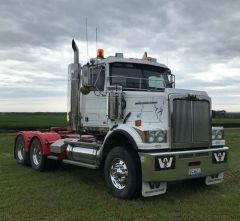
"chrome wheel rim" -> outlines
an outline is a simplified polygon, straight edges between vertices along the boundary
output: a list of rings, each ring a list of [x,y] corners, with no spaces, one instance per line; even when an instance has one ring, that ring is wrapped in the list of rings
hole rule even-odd
[[[115,158],[114,160],[113,158],[110,168],[110,177],[113,184],[117,189],[121,189],[125,188],[126,184],[127,184],[128,174],[128,169],[126,164],[123,160],[119,158]]]
[[[32,153],[33,153],[32,156],[33,162],[37,167],[41,162],[42,155],[41,148],[38,144],[37,144],[36,144],[31,148],[33,148]]]
[[[24,146],[22,141],[21,139],[17,145],[17,156],[20,161],[22,161],[24,157]]]

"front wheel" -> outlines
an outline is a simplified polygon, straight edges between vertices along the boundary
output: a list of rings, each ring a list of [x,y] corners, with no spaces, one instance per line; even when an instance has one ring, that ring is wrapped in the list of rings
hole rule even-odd
[[[112,149],[109,153],[106,159],[104,167],[104,172],[106,185],[110,192],[116,197],[126,199],[130,199],[139,194],[140,189],[141,185],[141,179],[139,171],[140,170],[139,166],[137,162],[137,155],[129,147],[129,150],[123,147],[119,146]]]

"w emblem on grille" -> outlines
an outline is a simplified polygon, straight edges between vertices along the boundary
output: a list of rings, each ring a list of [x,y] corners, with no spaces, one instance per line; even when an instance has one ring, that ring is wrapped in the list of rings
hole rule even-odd
[[[227,158],[226,152],[216,152],[214,153],[213,154],[213,163],[217,163],[226,162]]]
[[[155,161],[155,166],[156,170],[169,169],[171,169],[175,168],[175,156],[160,156],[162,157],[157,157]]]

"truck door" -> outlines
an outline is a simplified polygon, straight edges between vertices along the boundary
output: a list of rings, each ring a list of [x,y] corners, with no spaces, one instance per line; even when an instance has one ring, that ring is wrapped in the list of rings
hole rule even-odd
[[[96,127],[106,127],[107,125],[107,107],[106,84],[105,86],[106,78],[106,70],[105,65],[99,65],[89,67],[88,72],[89,70],[89,81],[91,85],[92,85],[90,89],[90,93],[86,95],[81,95],[82,105],[81,103],[81,108],[82,122],[83,126]]]

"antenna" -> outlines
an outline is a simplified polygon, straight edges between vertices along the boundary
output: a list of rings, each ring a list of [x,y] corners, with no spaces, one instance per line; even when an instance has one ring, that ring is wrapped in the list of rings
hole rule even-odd
[[[96,26],[96,52],[97,54],[98,46],[98,31]],[[97,67],[98,65],[98,57],[97,59]]]
[[[166,61],[166,65],[168,66],[168,52],[166,52],[166,57],[165,55],[166,59],[165,57]]]
[[[96,26],[96,52],[98,48],[98,31]]]
[[[87,63],[88,61],[88,29],[87,16],[86,19],[86,40],[87,54]]]

